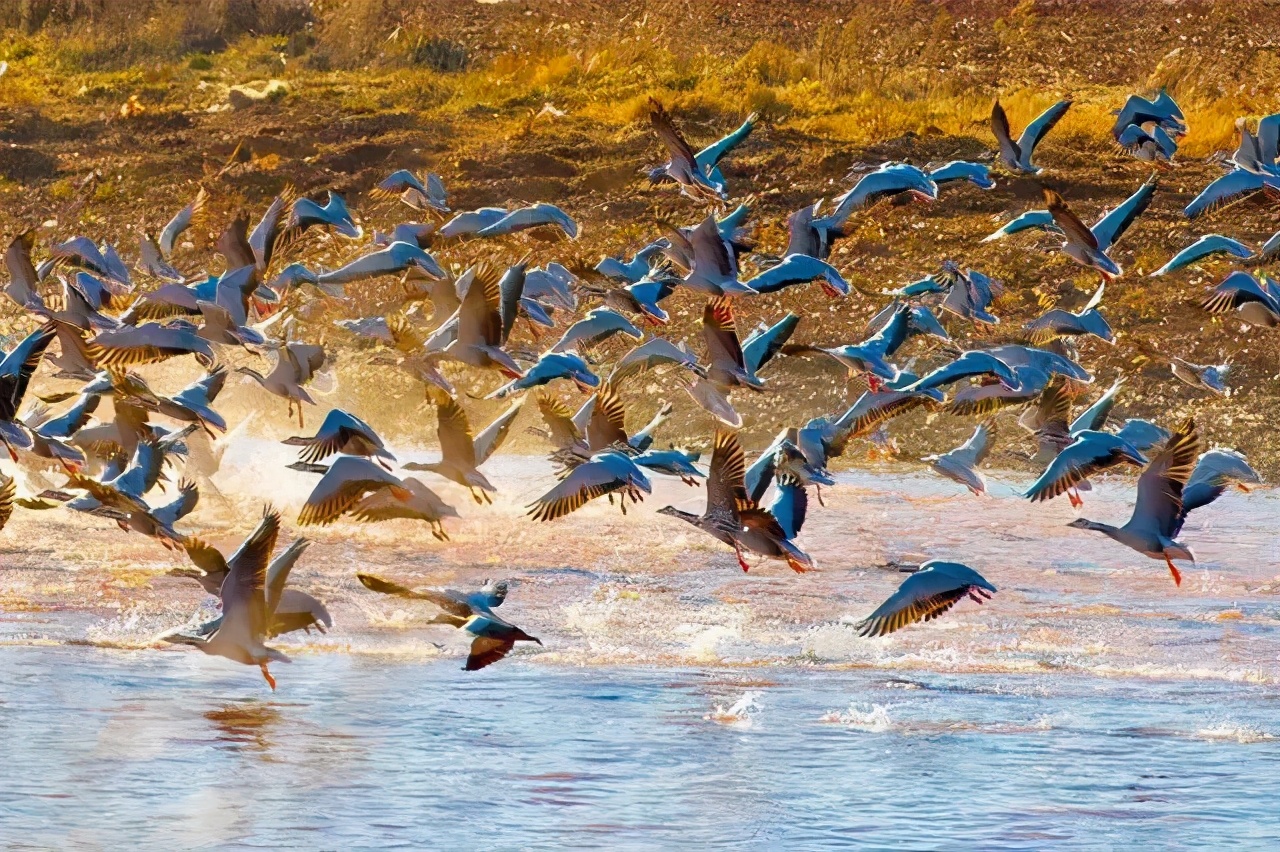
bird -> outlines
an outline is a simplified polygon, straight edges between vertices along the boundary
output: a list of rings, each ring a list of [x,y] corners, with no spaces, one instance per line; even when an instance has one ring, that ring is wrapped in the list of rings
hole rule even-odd
[[[1264,275],[1258,279],[1246,272],[1238,270],[1231,273],[1212,290],[1211,294],[1201,302],[1201,307],[1212,314],[1221,315],[1234,310],[1240,319],[1251,325],[1270,328],[1280,325],[1280,288],[1269,278]]]
[[[172,256],[177,247],[177,239],[189,228],[202,222],[205,212],[208,199],[208,193],[204,186],[200,186],[193,200],[172,217],[160,231],[156,243],[161,253],[161,257],[166,260]]]
[[[1238,241],[1219,234],[1208,234],[1199,238],[1189,246],[1179,252],[1161,267],[1151,273],[1151,277],[1163,276],[1213,256],[1223,254],[1240,259],[1250,260],[1256,257],[1255,252],[1248,246]],[[1280,251],[1280,240],[1276,240],[1277,246],[1275,250]]]
[[[492,610],[504,603],[510,586],[505,580],[494,583],[486,582],[479,592],[468,594],[451,590],[413,589],[364,572],[358,572],[357,577],[364,586],[374,592],[411,599],[426,600],[438,607],[442,613],[431,620],[430,624],[447,624],[461,629],[473,637],[469,655],[464,667],[464,671],[478,671],[506,657],[518,641],[533,642],[541,646],[541,641],[496,615]]]
[[[722,182],[713,183],[691,147],[677,128],[671,116],[657,98],[649,97],[649,119],[651,127],[667,150],[669,159],[666,164],[649,169],[648,176],[651,183],[660,183],[667,180],[675,182],[680,188],[681,193],[695,200],[706,201],[717,201],[728,197]]]
[[[1187,385],[1200,389],[1221,397],[1230,397],[1231,389],[1226,385],[1225,378],[1230,369],[1230,364],[1212,365],[1197,364],[1175,356],[1170,362],[1173,375]]]
[[[489,494],[497,490],[479,468],[504,441],[522,404],[522,400],[515,403],[496,419],[479,435],[473,437],[468,416],[456,399],[447,392],[435,386],[427,386],[428,399],[436,410],[441,457],[439,461],[426,463],[412,462],[404,465],[404,470],[432,472],[467,488],[477,503],[492,502]]]
[[[1182,577],[1173,560],[1196,561],[1190,549],[1175,539],[1183,506],[1182,496],[1200,451],[1201,442],[1195,419],[1187,419],[1174,432],[1158,453],[1153,456],[1138,479],[1136,504],[1130,520],[1120,528],[1079,517],[1067,526],[1101,533],[1149,558],[1165,561],[1175,584],[1180,586]]]
[[[644,338],[644,333],[626,318],[617,312],[608,308],[596,308],[589,311],[566,330],[559,340],[551,347],[550,352],[563,352],[577,349],[581,346],[591,347],[620,334],[638,342]]]
[[[754,290],[738,280],[739,271],[735,257],[720,232],[713,216],[709,215],[687,236],[678,229],[668,229],[668,239],[673,246],[678,246],[691,260],[688,274],[680,280],[683,285],[695,291],[713,296],[754,295]]]
[[[721,427],[715,434],[709,471],[706,482],[707,506],[701,517],[669,505],[659,509],[659,513],[680,519],[706,532],[734,549],[740,567],[746,572],[750,567],[743,555],[744,550],[769,558],[781,560],[799,574],[814,568],[813,559],[794,543],[769,509],[761,507],[745,490],[745,457],[737,434]]]
[[[571,468],[559,483],[527,507],[529,517],[536,521],[553,521],[579,509],[588,502],[601,496],[607,496],[612,504],[614,494],[618,494],[621,511],[626,514],[626,500],[639,503],[644,495],[652,492],[651,482],[634,460],[624,453],[612,450],[592,454],[585,462]]]
[[[1072,100],[1068,98],[1060,101],[1048,108],[1028,124],[1016,142],[1012,138],[1008,118],[998,99],[994,101],[991,113],[991,126],[999,147],[999,159],[1007,167],[1016,172],[1035,175],[1043,170],[1032,163],[1035,150],[1048,132],[1058,123],[1072,105]]]
[[[266,626],[265,638],[273,638],[299,629],[309,633],[313,628],[322,634],[333,628],[334,622],[326,606],[311,594],[286,586],[279,592],[274,611]],[[170,575],[195,579],[209,595],[219,596],[234,562],[243,555],[244,547],[240,548],[228,559],[217,549],[197,538],[189,537],[182,544],[194,567],[182,567],[170,570]],[[311,543],[307,538],[298,538],[268,562],[266,573],[266,589],[281,584]]]
[[[902,195],[924,202],[931,202],[937,199],[938,186],[923,170],[906,163],[886,163],[860,177],[851,189],[834,200],[835,207],[829,215],[809,219],[806,227],[815,231],[818,250],[813,256],[825,259],[836,239],[846,236],[848,221],[855,211],[867,208],[887,199]]]
[[[415,244],[403,242],[393,242],[384,248],[361,256],[341,267],[329,272],[322,272],[315,276],[317,285],[331,293],[340,294],[342,285],[383,275],[397,275],[413,267],[434,279],[444,279],[447,275],[434,258]]]
[[[333,191],[328,191],[326,202],[323,206],[308,198],[302,197],[293,202],[285,228],[287,232],[297,235],[312,227],[318,226],[332,229],[342,236],[353,240],[360,239],[363,233],[362,229],[356,224],[342,197]]]
[[[997,593],[996,587],[971,568],[960,563],[937,560],[929,560],[919,565],[889,598],[866,618],[854,626],[861,637],[882,637],[910,624],[938,618],[966,596],[980,605]]]
[[[646,245],[636,252],[629,261],[624,262],[617,258],[609,256],[603,257],[593,269],[607,278],[627,284],[636,284],[649,275],[655,260],[659,259],[668,245],[665,240],[657,240]]]
[[[571,380],[582,392],[588,392],[599,384],[600,379],[591,369],[587,361],[575,351],[550,351],[540,356],[537,361],[520,376],[489,394],[486,398],[493,399],[502,398],[512,393],[544,385],[558,379]]]
[[[450,213],[446,191],[442,180],[436,173],[428,173],[421,179],[408,169],[398,169],[382,180],[370,193],[375,197],[395,197],[412,209],[423,211],[429,210],[441,213]]]
[[[1061,449],[1024,495],[1031,501],[1044,501],[1067,492],[1074,507],[1082,504],[1072,489],[1098,472],[1123,464],[1141,467],[1148,461],[1139,450],[1120,435],[1087,429],[1068,434],[1071,442]]]
[[[985,163],[981,163],[958,160],[953,160],[931,169],[927,173],[929,178],[940,187],[946,184],[968,182],[983,190],[989,190],[995,187],[996,183],[990,176],[990,169]]]
[[[433,537],[440,541],[448,541],[449,537],[443,525],[444,519],[460,517],[455,508],[447,503],[421,481],[413,477],[403,477],[400,482],[408,495],[398,494],[388,489],[380,489],[368,494],[353,506],[350,511],[351,518],[359,522],[376,522],[399,519],[419,520],[427,523]]]
[[[485,238],[500,236],[548,226],[558,228],[568,239],[577,239],[579,235],[579,226],[571,217],[557,206],[547,203],[538,203],[506,212],[503,216],[476,231],[475,236]]]
[[[1073,213],[1059,194],[1053,190],[1045,188],[1044,192],[1045,202],[1056,226],[1063,234],[1065,238],[1062,248],[1063,253],[1081,265],[1099,271],[1102,275],[1105,281],[1121,275],[1122,269],[1107,254],[1096,235]]]
[[[18,420],[18,414],[32,378],[43,358],[46,350],[55,337],[56,329],[52,323],[47,323],[26,336],[0,359],[0,442],[8,452],[12,461],[18,462],[17,449],[31,449],[32,439],[26,428]]]
[[[288,578],[288,566],[268,581],[268,563],[279,533],[280,515],[268,508],[257,527],[234,554],[226,561],[226,577],[220,589],[223,610],[218,617],[189,631],[179,630],[163,635],[166,641],[195,647],[209,655],[221,656],[239,663],[258,666],[267,683],[274,692],[277,684],[268,667],[271,662],[291,662],[290,658],[282,652],[265,644]],[[206,549],[198,551],[210,557],[218,552]]]
[[[367,423],[349,412],[335,408],[328,413],[314,436],[296,436],[285,439],[282,443],[288,446],[301,447],[299,461],[305,463],[315,463],[335,454],[367,457],[376,461],[389,470],[388,462],[395,462],[395,457],[386,447],[383,441]]]
[[[1024,326],[1033,344],[1042,346],[1057,338],[1091,335],[1107,343],[1115,344],[1115,335],[1110,325],[1097,308],[1101,303],[1105,289],[1105,283],[1101,283],[1084,308],[1075,313],[1060,308],[1052,308]]]
[[[840,297],[849,295],[849,284],[835,267],[823,260],[804,254],[788,254],[778,262],[742,283],[747,287],[759,294],[775,293],[794,285],[816,280],[829,297]]]
[[[407,501],[414,496],[400,479],[364,456],[340,455],[324,471],[322,476],[309,495],[298,516],[298,525],[330,525],[343,515],[351,511],[366,495],[386,489],[399,500]]]
[[[1194,468],[1183,489],[1181,510],[1170,536],[1177,537],[1188,514],[1192,511],[1214,502],[1233,484],[1242,491],[1248,492],[1251,486],[1261,484],[1262,480],[1242,453],[1231,449],[1215,448],[1202,454],[1197,460]]]
[[[1120,240],[1134,222],[1149,206],[1159,185],[1158,179],[1153,175],[1119,205],[1103,214],[1089,230],[1097,241],[1099,250],[1107,252]],[[982,243],[991,242],[1022,231],[1034,229],[1044,230],[1055,234],[1062,233],[1051,212],[1047,209],[1024,212],[991,234],[983,238]]]
[[[275,350],[276,360],[273,369],[265,376],[250,367],[236,367],[236,372],[250,377],[268,392],[284,398],[288,404],[288,416],[292,417],[296,405],[299,428],[304,427],[303,403],[316,405],[305,386],[324,365],[328,357],[321,346],[294,341],[285,341]]]
[[[944,454],[926,456],[921,460],[929,464],[938,473],[963,485],[976,495],[980,496],[986,494],[986,482],[978,468],[988,456],[997,430],[994,420],[978,425],[973,434],[960,446]]]

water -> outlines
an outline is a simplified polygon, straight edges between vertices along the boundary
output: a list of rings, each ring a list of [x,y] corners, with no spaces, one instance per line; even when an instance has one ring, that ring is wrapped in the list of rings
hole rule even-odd
[[[534,525],[519,514],[551,479],[544,460],[503,456],[490,466],[501,499],[481,508],[456,489],[440,488],[462,511],[443,545],[410,523],[306,530],[315,542],[295,571],[295,584],[326,600],[338,623],[332,633],[279,639],[295,662],[272,667],[281,689],[272,695],[255,669],[155,643],[156,633],[182,624],[209,601],[192,581],[166,576],[183,558],[99,522],[63,512],[17,512],[0,541],[0,728],[7,776],[0,784],[0,846],[19,849],[340,848],[771,848],[1040,849],[1272,847],[1280,834],[1272,793],[1280,761],[1280,614],[1275,493],[1232,494],[1191,517],[1183,536],[1200,560],[1176,589],[1163,565],[1065,523],[1075,515],[1064,500],[1038,507],[1010,498],[1019,474],[989,474],[997,498],[975,499],[948,482],[903,468],[847,472],[812,511],[801,540],[820,568],[801,577],[774,563],[743,573],[725,547],[654,511],[667,502],[698,511],[703,491],[665,482],[627,516],[600,502],[554,524]],[[426,626],[431,606],[369,594],[353,579],[359,569],[415,584],[472,587],[488,576],[513,580],[502,614],[544,640],[477,674],[459,670],[467,641],[454,629]],[[852,630],[904,577],[884,562],[928,557],[954,558],[979,568],[1001,591],[982,608],[965,600],[941,620],[870,641]],[[218,481],[227,498],[204,501],[188,528],[224,549],[238,544],[260,509],[255,468],[279,469],[284,450],[252,440],[232,454]],[[1110,478],[1085,495],[1084,516],[1115,523],[1131,508],[1132,479]],[[303,474],[279,473],[271,497],[292,517],[311,483]]]
[[[332,654],[308,659],[290,669],[288,694],[265,697],[233,665],[188,654],[131,654],[29,646],[0,653],[0,727],[8,756],[0,808],[8,848],[476,848],[688,848],[721,845],[752,848],[888,847],[1001,849],[1268,846],[1277,836],[1272,780],[1280,768],[1276,692],[1261,686],[1221,683],[1186,685],[1079,677],[917,675],[908,680],[871,672],[771,671],[747,678],[735,670],[546,667],[514,662],[475,676],[460,672],[455,661],[411,662]]]

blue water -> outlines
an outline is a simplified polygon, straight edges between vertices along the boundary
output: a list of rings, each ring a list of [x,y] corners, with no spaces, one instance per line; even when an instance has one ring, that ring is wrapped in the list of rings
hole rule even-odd
[[[0,731],[6,757],[0,792],[0,841],[9,849],[554,848],[871,848],[940,849],[1274,848],[1280,836],[1275,795],[1280,767],[1280,694],[1268,687],[1219,682],[1104,679],[1063,675],[949,675],[914,672],[905,680],[882,671],[715,670],[545,666],[513,660],[474,676],[459,671],[457,659],[407,661],[362,654],[303,656],[280,671],[289,688],[273,696],[235,664],[186,653],[13,646],[0,649]]]

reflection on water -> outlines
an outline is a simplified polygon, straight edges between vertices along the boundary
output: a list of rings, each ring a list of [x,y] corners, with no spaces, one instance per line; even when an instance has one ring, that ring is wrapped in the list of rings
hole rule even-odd
[[[719,543],[653,511],[666,502],[697,511],[704,493],[667,482],[626,518],[601,502],[554,524],[532,525],[519,512],[552,478],[545,460],[503,457],[490,467],[502,499],[482,508],[442,486],[462,512],[444,545],[408,522],[307,530],[316,540],[291,580],[326,601],[337,623],[331,634],[280,638],[294,664],[277,669],[280,691],[271,695],[255,669],[153,641],[209,601],[193,582],[165,574],[183,558],[72,513],[18,513],[11,522],[13,541],[40,540],[40,548],[0,551],[0,727],[8,773],[0,789],[0,844],[21,848],[476,848],[478,825],[492,848],[868,847],[1027,849],[1167,845],[1272,846],[1278,833],[1270,789],[1280,763],[1280,585],[1275,494],[1230,494],[1190,518],[1184,536],[1201,561],[1175,589],[1164,568],[1102,537],[1067,528],[1070,506],[972,497],[929,475],[852,471],[811,512],[801,540],[821,568],[802,577],[773,564],[744,573]],[[456,629],[428,625],[430,606],[370,594],[355,581],[353,567],[414,583],[470,587],[491,576],[514,580],[502,613],[544,641],[477,675],[458,671],[468,642]],[[945,618],[877,640],[859,639],[851,628],[903,580],[893,561],[945,556],[976,566],[1001,589],[988,607],[961,604]],[[235,547],[258,512],[257,470],[280,468],[288,448],[248,440],[219,479],[227,500],[202,502],[191,531],[220,546]],[[1132,504],[1132,480],[1101,478],[1087,496],[1086,517],[1123,522]],[[272,497],[293,513],[312,483],[302,474],[281,473]],[[1025,483],[988,477],[1002,496]]]
[[[217,740],[234,748],[246,748],[254,751],[267,752],[271,749],[274,730],[281,720],[281,714],[275,706],[259,701],[231,703],[221,707],[205,711],[203,715],[213,726],[217,733]]]
[[[25,647],[0,651],[0,734],[6,741],[7,777],[0,789],[0,822],[9,848],[476,848],[694,848],[721,844],[757,848],[887,847],[1003,850],[1171,846],[1188,837],[1207,848],[1269,846],[1276,834],[1271,780],[1280,766],[1276,694],[1267,686],[1213,682],[1185,689],[1164,682],[1061,675],[924,674],[906,681],[874,672],[781,671],[755,684],[731,671],[600,667],[587,671],[510,662],[474,677],[447,660],[416,661],[324,654],[292,668],[288,700],[264,700],[235,667],[177,654],[83,656],[83,648]]]

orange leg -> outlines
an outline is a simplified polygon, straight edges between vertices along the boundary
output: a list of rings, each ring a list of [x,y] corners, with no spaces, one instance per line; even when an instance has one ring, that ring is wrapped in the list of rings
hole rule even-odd
[[[1176,585],[1180,587],[1181,581],[1181,575],[1179,571],[1166,553],[1165,555],[1165,560]]]
[[[266,663],[260,663],[259,666],[263,676],[273,692],[275,691],[277,685],[275,680],[268,670],[268,667]]]
[[[1076,508],[1079,508],[1083,506],[1083,501],[1076,489],[1072,488],[1067,492],[1071,505]]]
[[[746,562],[744,557],[740,548],[735,543],[734,548],[738,563],[744,572],[748,572],[750,567],[748,563]]]

